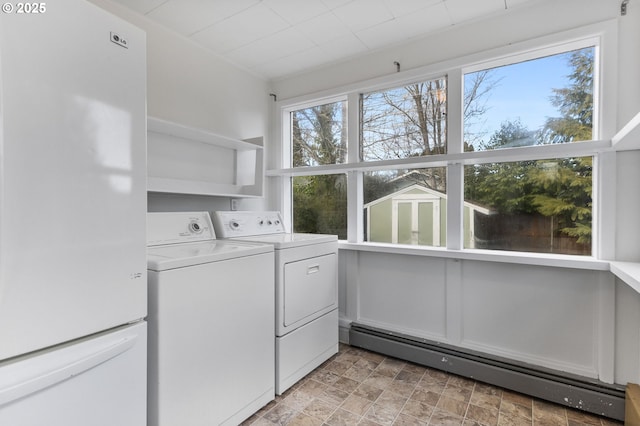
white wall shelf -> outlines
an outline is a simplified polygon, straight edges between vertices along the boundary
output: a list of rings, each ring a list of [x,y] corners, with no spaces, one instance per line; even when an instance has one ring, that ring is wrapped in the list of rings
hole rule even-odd
[[[149,116],[147,133],[148,137],[148,191],[152,192],[239,197],[261,197],[263,193],[264,170],[263,153],[263,138],[259,137],[245,140],[238,140],[203,130],[155,118]]]
[[[640,150],[640,113],[638,113],[612,138],[612,148],[617,151]],[[640,262],[633,262],[611,261],[610,266],[611,272],[640,294]]]
[[[612,147],[617,151],[632,150],[636,150],[640,149],[640,113],[637,113],[612,139]]]
[[[613,274],[623,281],[637,292],[640,293],[640,262],[627,262],[612,261],[610,264],[610,269]]]

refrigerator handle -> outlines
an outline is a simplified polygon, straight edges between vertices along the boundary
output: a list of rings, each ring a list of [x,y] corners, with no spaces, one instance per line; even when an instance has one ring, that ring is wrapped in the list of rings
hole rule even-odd
[[[9,385],[0,389],[0,406],[57,384],[93,368],[114,358],[130,349],[136,342],[138,336],[128,336],[109,346],[95,351],[92,353],[72,361],[55,365],[43,365],[40,370],[33,373],[32,377],[19,383]]]

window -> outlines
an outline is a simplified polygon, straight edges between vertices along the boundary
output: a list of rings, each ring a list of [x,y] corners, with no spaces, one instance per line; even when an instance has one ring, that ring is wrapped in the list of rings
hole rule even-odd
[[[515,147],[593,140],[593,77],[595,48],[593,46],[498,67],[471,72],[464,75],[465,104],[464,115],[464,151],[479,151]]]
[[[364,172],[364,185],[365,241],[431,246],[438,247],[446,247],[446,167],[419,169]]]
[[[416,83],[393,89],[361,94],[361,160],[366,161],[385,160],[446,153],[447,147],[446,134],[446,78],[442,78],[424,82]]]
[[[558,158],[470,165],[465,167],[464,182],[465,202],[485,207],[489,214],[476,211],[464,223],[465,248],[475,248],[587,255],[591,255],[592,211],[592,157]],[[569,143],[593,139],[593,94],[594,46],[583,48],[494,68],[481,69],[464,75],[465,110],[464,121],[464,151],[488,151],[519,147]]]
[[[464,247],[503,250],[584,255],[591,255],[592,213],[592,156],[559,159],[496,163],[466,166],[464,184],[465,204],[485,206],[485,210],[465,211],[464,233],[465,237]]]
[[[291,112],[292,156],[292,163],[294,167],[325,165],[344,163],[346,158],[346,101],[342,101],[314,106]]]
[[[340,164],[345,162],[347,150],[346,141],[346,100],[317,105],[295,110],[290,113],[292,148],[292,163],[294,167]],[[308,176],[297,176],[292,178],[293,230],[297,232],[337,234],[342,240],[347,238],[347,205],[346,176],[342,174],[320,174]]]
[[[299,176],[292,178],[293,197],[293,232],[325,234],[335,234],[341,239],[347,239],[347,191],[346,176],[342,174]]]
[[[471,250],[492,250],[581,255],[591,255],[593,250],[596,176],[593,171],[602,145],[598,142],[601,81],[598,71],[599,39],[594,37],[567,43],[524,51],[511,50],[495,60],[469,65],[460,60],[457,66],[421,79],[393,83],[391,76],[384,87],[340,94],[341,100],[299,104],[284,110],[289,118],[290,167],[281,173],[291,177],[293,225],[296,232],[333,233],[351,241]],[[359,110],[348,115],[351,106]]]

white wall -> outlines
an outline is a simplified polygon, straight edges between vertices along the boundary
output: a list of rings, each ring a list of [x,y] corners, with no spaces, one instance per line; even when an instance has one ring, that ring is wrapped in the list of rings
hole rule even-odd
[[[601,289],[613,289],[613,283],[607,272],[449,259],[368,252],[350,252],[351,264],[346,269],[347,285],[358,300],[352,307],[360,323],[432,340],[439,341],[520,361],[595,378],[599,378],[600,362],[604,355],[600,353],[600,342],[609,337],[600,335],[601,326],[608,327],[613,334],[613,318],[599,309],[602,298]],[[614,363],[610,353],[608,363]]]
[[[205,130],[236,139],[245,139],[262,136],[268,139],[269,121],[269,105],[271,101],[267,82],[260,78],[223,60],[180,35],[154,23],[142,16],[108,0],[89,0],[97,5],[129,21],[147,32],[147,109],[150,116]],[[229,209],[229,199],[221,197],[150,194],[148,207],[150,211],[208,209]],[[240,208],[261,208],[263,200],[242,200]]]
[[[464,260],[349,250],[340,250],[340,301],[341,325],[353,320],[448,343],[621,384],[640,381],[640,296],[608,272]],[[394,61],[400,62],[404,71],[611,19],[618,20],[619,33],[616,102],[617,131],[640,110],[640,53],[637,48],[640,37],[640,5],[630,2],[627,16],[620,17],[620,0],[549,0],[534,2],[468,25],[461,25],[420,40],[273,82],[273,89],[279,100],[311,97],[315,94],[338,93],[342,88],[395,73]],[[615,235],[614,248],[607,248],[607,254],[623,260],[640,261],[640,219],[640,192],[636,189],[640,178],[640,151],[618,153],[615,157],[616,195],[608,198],[614,206],[607,206],[607,217],[615,217],[616,225],[609,228]]]

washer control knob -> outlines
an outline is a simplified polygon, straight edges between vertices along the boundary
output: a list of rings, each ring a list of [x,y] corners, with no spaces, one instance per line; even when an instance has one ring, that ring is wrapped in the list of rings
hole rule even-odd
[[[229,224],[232,229],[237,229],[241,226],[240,225],[237,221],[233,220],[229,222],[231,223]]]
[[[189,224],[189,230],[192,232],[197,234],[202,233],[203,229],[199,223],[195,221],[194,221]]]
[[[262,220],[259,220],[258,225],[260,226],[264,225],[264,220],[260,219]]]

